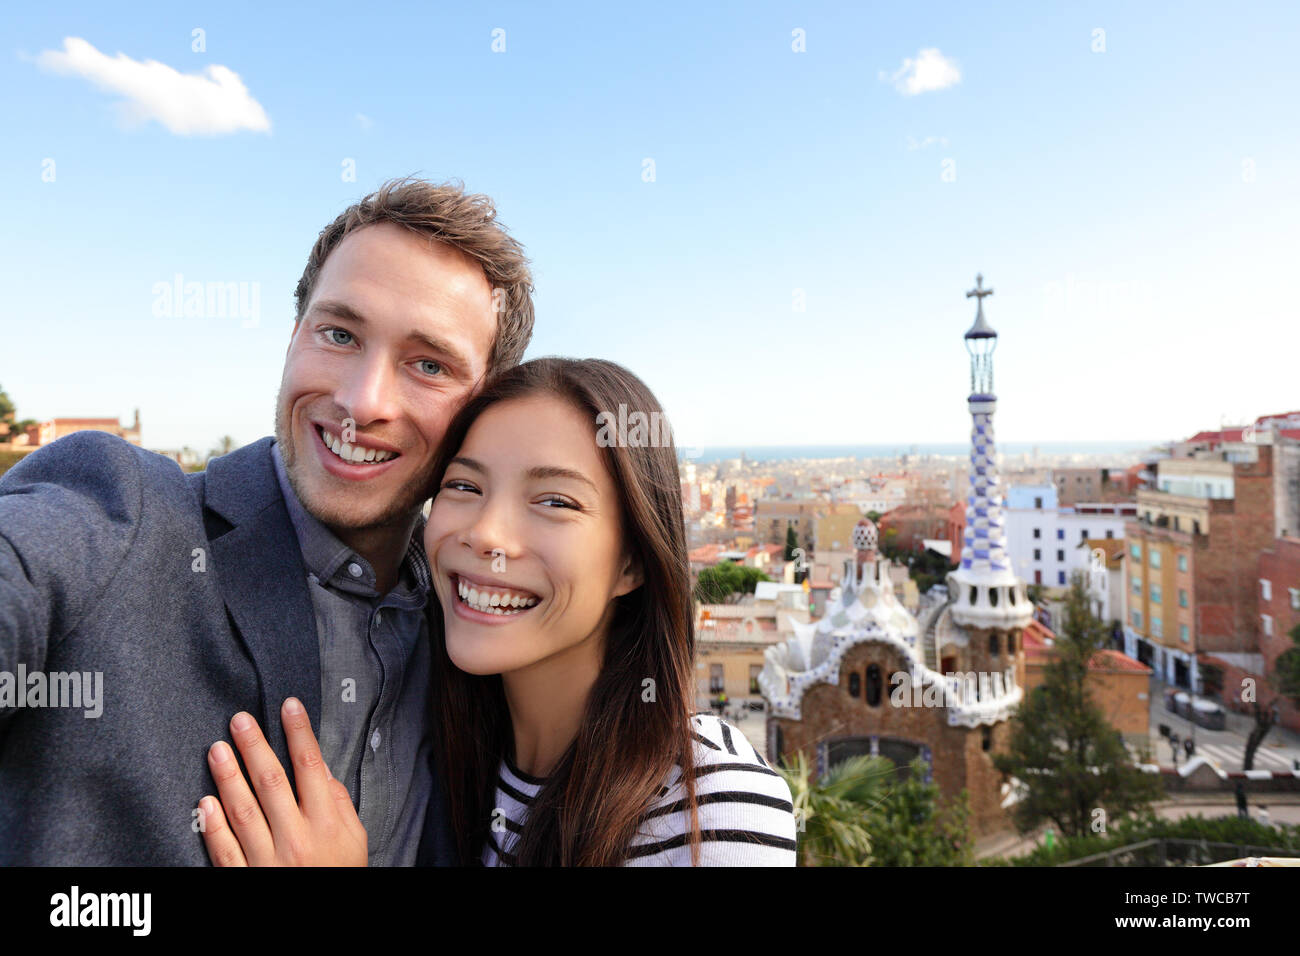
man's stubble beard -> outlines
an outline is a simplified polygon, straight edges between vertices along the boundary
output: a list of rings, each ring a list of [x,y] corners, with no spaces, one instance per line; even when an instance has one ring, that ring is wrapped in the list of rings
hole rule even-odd
[[[308,495],[298,474],[296,449],[293,443],[291,430],[284,417],[283,404],[277,394],[275,418],[275,433],[291,488],[307,512],[329,528],[351,531],[372,530],[403,526],[410,522],[423,503],[430,495],[434,469],[436,465],[436,455],[431,455],[426,465],[401,487],[390,505],[374,518],[358,518],[341,510],[326,509]]]

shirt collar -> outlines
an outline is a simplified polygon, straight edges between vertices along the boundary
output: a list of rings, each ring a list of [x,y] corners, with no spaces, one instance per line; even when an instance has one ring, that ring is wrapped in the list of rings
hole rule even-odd
[[[307,511],[292,488],[277,441],[271,449],[277,479],[296,534],[307,570],[321,582],[343,590],[371,597],[377,596],[375,574],[369,562],[340,541],[330,529]],[[422,513],[418,518],[399,571],[399,581],[393,592],[397,595],[405,593],[424,599],[430,587],[431,576],[422,541],[425,519]]]

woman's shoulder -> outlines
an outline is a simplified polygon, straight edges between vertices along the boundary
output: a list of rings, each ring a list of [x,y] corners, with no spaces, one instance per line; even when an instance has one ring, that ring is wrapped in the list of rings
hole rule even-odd
[[[711,714],[698,714],[691,718],[691,731],[695,746],[691,776],[694,781],[702,843],[699,863],[703,865],[766,866],[795,865],[795,825],[790,790],[783,776],[773,769],[737,727]],[[630,866],[691,865],[685,781],[679,765],[659,792],[634,842]]]

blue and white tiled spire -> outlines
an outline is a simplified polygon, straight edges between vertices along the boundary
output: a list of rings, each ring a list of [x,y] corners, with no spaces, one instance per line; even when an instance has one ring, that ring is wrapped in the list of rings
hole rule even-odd
[[[996,409],[992,357],[998,337],[983,315],[983,299],[994,292],[982,286],[982,275],[977,275],[977,286],[966,295],[977,299],[977,316],[964,338],[971,357],[971,392],[967,400],[972,419],[969,487],[960,567],[949,576],[950,594],[955,587],[953,615],[959,624],[978,627],[1024,627],[1033,613],[1022,582],[1016,577],[1007,553],[1003,495],[997,467],[993,420]]]

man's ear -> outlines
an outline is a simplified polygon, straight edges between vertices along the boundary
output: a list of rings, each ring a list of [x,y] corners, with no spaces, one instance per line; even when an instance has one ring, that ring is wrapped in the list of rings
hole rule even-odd
[[[615,591],[615,596],[621,596],[635,590],[644,583],[644,574],[640,563],[633,555],[625,558],[623,569]]]

